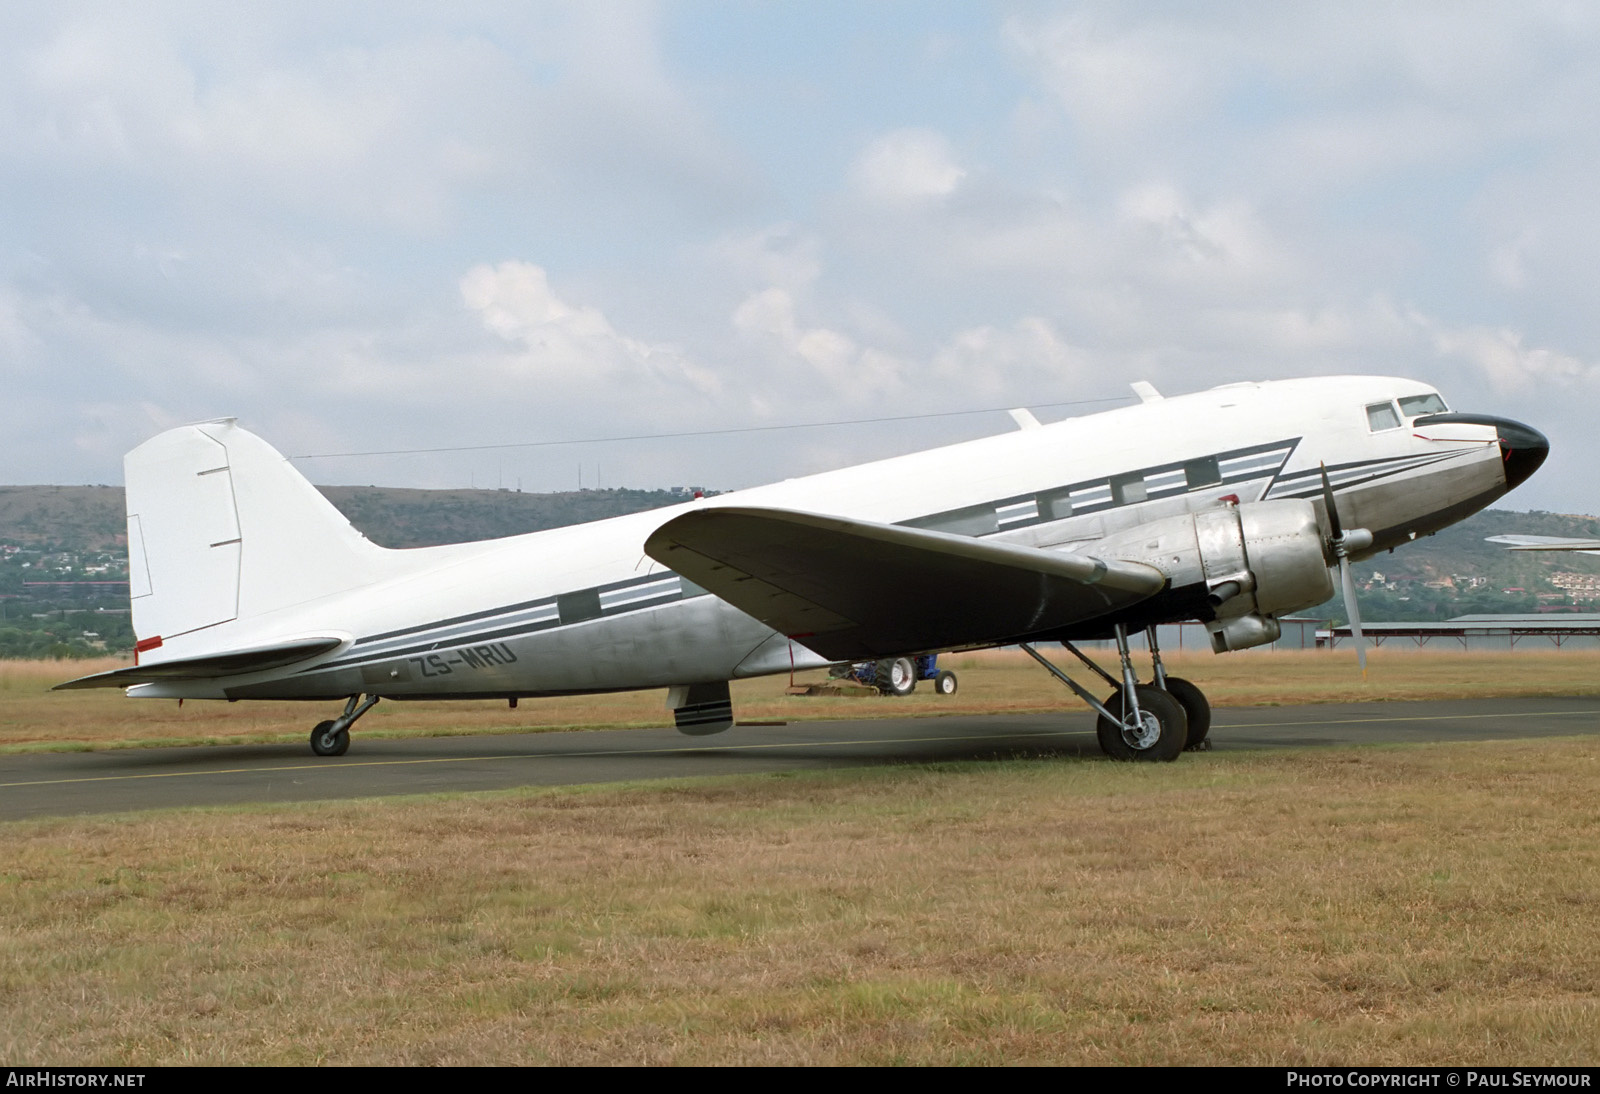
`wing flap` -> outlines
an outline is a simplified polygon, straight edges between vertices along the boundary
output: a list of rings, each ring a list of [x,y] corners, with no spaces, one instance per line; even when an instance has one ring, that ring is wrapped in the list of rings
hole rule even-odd
[[[1164,588],[1165,575],[1143,563],[1106,560],[926,530],[775,509],[711,507],[686,514],[664,524],[645,542],[646,553],[691,581],[827,658],[843,661],[1004,642],[1046,634],[1143,600]]]
[[[51,690],[68,690],[107,687],[128,687],[133,685],[163,681],[212,679],[284,667],[335,649],[343,643],[344,639],[330,636],[291,641],[270,646],[162,661],[103,672],[55,685]]]

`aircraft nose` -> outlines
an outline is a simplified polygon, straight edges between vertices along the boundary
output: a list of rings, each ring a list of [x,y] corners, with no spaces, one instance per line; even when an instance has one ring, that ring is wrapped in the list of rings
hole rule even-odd
[[[1502,455],[1507,490],[1513,489],[1532,475],[1544,463],[1549,451],[1549,442],[1543,434],[1529,426],[1513,420],[1485,415],[1447,413],[1420,417],[1413,424],[1417,426],[1454,423],[1490,426],[1495,428]]]
[[[1533,474],[1544,463],[1549,451],[1549,442],[1542,433],[1524,424],[1508,419],[1494,419],[1505,466],[1505,475],[1508,489],[1514,488]]]

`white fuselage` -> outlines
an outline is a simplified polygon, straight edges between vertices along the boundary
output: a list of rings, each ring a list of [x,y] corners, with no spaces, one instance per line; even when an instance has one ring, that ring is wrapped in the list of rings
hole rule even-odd
[[[823,659],[721,600],[685,583],[643,553],[645,538],[669,519],[693,508],[738,505],[795,510],[972,535],[1051,550],[1079,550],[1153,520],[1215,507],[1226,499],[1313,498],[1320,511],[1325,464],[1346,526],[1371,529],[1374,552],[1428,533],[1488,503],[1508,489],[1494,427],[1470,424],[1418,430],[1403,416],[1394,427],[1376,428],[1368,407],[1433,394],[1428,386],[1401,378],[1337,377],[1235,385],[1138,405],[605,521],[473,544],[386,552],[363,583],[170,638],[152,660],[267,645],[309,635],[337,635],[343,645],[311,663],[235,677],[140,684],[130,694],[167,697],[328,699],[363,693],[393,697],[526,695],[643,688],[730,679],[822,664]]]

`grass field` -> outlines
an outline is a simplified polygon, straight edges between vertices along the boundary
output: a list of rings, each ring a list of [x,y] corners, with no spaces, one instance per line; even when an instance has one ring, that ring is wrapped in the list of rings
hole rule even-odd
[[[1045,759],[38,821],[0,824],[0,1059],[18,1065],[611,1063],[938,1064],[1593,1064],[1600,1038],[1600,738],[1545,739],[1491,743],[1190,754],[1171,766]],[[1600,659],[1584,653],[1481,655],[1380,652],[1364,686],[1345,657],[1257,654],[1179,662],[1222,704],[1595,691]],[[319,705],[138,702],[114,693],[43,693],[62,666],[0,666],[0,740],[13,749],[177,740],[303,739]],[[502,706],[383,703],[362,727],[387,733],[479,732],[556,723],[661,724],[660,693]],[[1000,653],[953,659],[963,685],[954,709],[1041,709],[1072,702],[1034,666]],[[790,699],[782,679],[740,684],[739,711],[748,718],[896,716],[953,709],[949,699]]]
[[[1224,656],[1195,652],[1166,658],[1170,671],[1197,681],[1217,706],[1237,706],[1389,699],[1427,699],[1479,696],[1600,694],[1600,651],[1473,653],[1385,648],[1372,652],[1369,680],[1362,682],[1351,654],[1342,652],[1253,652]],[[55,682],[122,664],[107,662],[0,662],[0,751],[304,740],[315,723],[338,713],[339,704],[317,703],[130,700],[117,690],[49,692]],[[962,686],[954,697],[938,697],[925,683],[909,698],[787,696],[788,676],[734,682],[735,713],[740,719],[791,721],[1082,709],[1081,703],[1019,651],[988,651],[944,657],[940,664],[957,671]],[[383,702],[362,719],[355,734],[391,736],[507,732],[584,727],[630,727],[671,724],[662,690],[626,694],[526,700],[513,712],[502,702]],[[1057,649],[1053,656],[1086,683],[1088,674]],[[823,672],[799,673],[799,682],[823,681]]]
[[[0,894],[0,1057],[13,1064],[906,1063],[1592,1064],[1600,1052],[1600,740],[1546,739],[1489,744],[1190,755],[1174,766],[1063,760],[802,774],[681,783],[8,824]]]

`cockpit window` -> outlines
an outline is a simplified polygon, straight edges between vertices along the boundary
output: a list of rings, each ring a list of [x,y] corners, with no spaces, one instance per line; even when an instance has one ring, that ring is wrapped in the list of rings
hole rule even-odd
[[[1440,396],[1434,392],[1425,395],[1404,397],[1399,400],[1401,414],[1407,418],[1413,418],[1421,415],[1447,412],[1448,408]]]
[[[1385,402],[1367,406],[1366,410],[1370,429],[1375,432],[1397,428],[1402,424],[1392,403]]]

